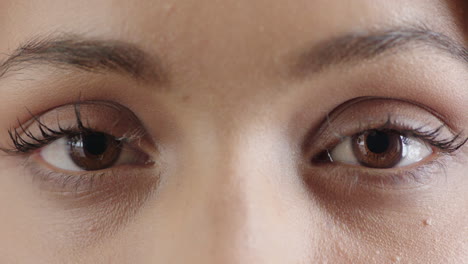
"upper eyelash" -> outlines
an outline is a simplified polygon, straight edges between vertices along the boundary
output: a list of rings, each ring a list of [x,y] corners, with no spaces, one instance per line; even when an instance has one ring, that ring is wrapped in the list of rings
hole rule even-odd
[[[41,136],[36,136],[18,120],[18,128],[14,129],[9,129],[8,133],[13,145],[12,149],[8,149],[0,148],[0,151],[13,155],[20,155],[27,154],[43,147],[63,137],[67,136],[72,137],[80,134],[100,132],[85,125],[82,118],[80,107],[83,104],[97,104],[97,102],[89,101],[84,102],[80,101],[75,103],[71,104],[74,108],[75,120],[76,125],[74,125],[69,128],[63,128],[58,120],[57,121],[58,129],[53,129],[42,122],[39,117],[28,111],[32,118],[33,125],[37,125],[37,127],[40,132]],[[136,128],[128,131],[121,136],[114,139],[122,143],[140,142],[138,140],[142,139],[146,134],[145,130],[141,127]],[[98,102],[101,104],[115,108],[116,106],[107,102]]]
[[[33,134],[18,121],[19,128],[9,130],[8,133],[13,145],[13,149],[0,149],[8,153],[19,154],[25,154],[43,147],[60,138],[66,136],[71,136],[87,132],[93,132],[93,130],[84,126],[81,115],[79,102],[74,104],[77,127],[73,129],[65,129],[58,125],[59,129],[57,130],[52,129],[46,125],[35,115],[28,111],[37,125],[41,134],[42,138],[39,138]],[[443,129],[447,127],[446,125],[442,125],[435,129],[429,129],[425,130],[425,126],[413,129],[405,129],[395,128],[399,126],[389,115],[387,122],[383,125],[374,129],[379,130],[390,129],[398,132],[406,136],[410,135],[423,140],[429,144],[445,152],[450,153],[454,152],[459,149],[468,142],[468,137],[462,139],[462,133],[459,133],[449,138],[439,139]],[[126,140],[124,138],[118,140]]]
[[[24,127],[18,119],[18,128],[14,129],[9,129],[8,132],[10,138],[13,144],[13,149],[0,149],[11,154],[26,154],[45,146],[64,136],[73,136],[82,133],[93,132],[93,130],[84,126],[82,121],[79,102],[74,105],[77,127],[72,129],[65,129],[58,124],[58,130],[49,127],[40,121],[39,117],[33,114],[28,109],[28,111],[35,123],[38,127],[41,134],[41,139],[34,135],[31,131]]]
[[[452,153],[459,149],[468,141],[468,136],[464,140],[462,137],[462,132],[458,133],[448,138],[439,138],[441,135],[444,128],[449,129],[446,124],[444,124],[434,129],[424,129],[428,126],[421,126],[416,128],[408,129],[404,128],[405,126],[392,119],[393,118],[389,115],[386,123],[380,127],[375,130],[383,130],[387,129],[396,131],[404,136],[412,136],[423,140],[432,146],[437,148],[442,151],[448,153]]]
[[[438,139],[438,138],[442,132],[442,129],[446,127],[444,124],[436,129],[430,130],[422,130],[425,128],[418,128],[411,131],[406,131],[416,137],[426,141],[431,145],[439,149],[449,153],[455,152],[468,142],[468,136],[464,140],[462,137],[462,133],[458,133],[453,136],[449,138],[442,139]]]
[[[448,138],[439,138],[444,128],[450,129],[445,124],[440,126],[435,129],[424,129],[428,126],[422,126],[417,128],[409,129],[406,125],[400,124],[395,120],[393,120],[389,115],[387,121],[383,125],[376,127],[366,126],[361,124],[359,133],[369,130],[392,130],[406,137],[412,136],[422,140],[440,151],[450,154],[456,151],[465,145],[468,141],[468,137],[464,138],[463,137],[461,132],[454,135]],[[331,149],[333,149],[336,145],[336,143],[315,155],[312,159],[316,162],[328,162]],[[350,136],[337,133],[336,137],[341,140]]]
[[[57,130],[52,129],[40,122],[36,121],[42,136],[42,138],[38,138],[29,131],[25,129],[23,125],[19,125],[20,129],[10,129],[8,132],[11,140],[14,146],[14,150],[7,150],[8,153],[27,153],[34,150],[38,149],[43,146],[47,145],[59,138],[69,134],[69,131],[65,130],[61,128]],[[19,130],[23,132],[22,135]]]

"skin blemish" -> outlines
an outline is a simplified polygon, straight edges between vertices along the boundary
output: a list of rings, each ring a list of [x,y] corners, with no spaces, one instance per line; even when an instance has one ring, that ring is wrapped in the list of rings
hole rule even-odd
[[[191,99],[190,95],[185,95],[181,97],[182,102],[185,103],[189,103]]]
[[[426,226],[431,226],[433,223],[432,219],[428,218],[430,219],[427,219],[423,220],[423,225]]]
[[[400,263],[401,261],[401,257],[400,256],[396,256],[392,258],[392,263]]]

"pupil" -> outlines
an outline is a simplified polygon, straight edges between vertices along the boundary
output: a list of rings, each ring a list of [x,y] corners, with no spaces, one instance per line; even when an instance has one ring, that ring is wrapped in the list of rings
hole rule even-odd
[[[108,147],[106,134],[105,135],[101,133],[93,133],[95,134],[90,134],[82,136],[83,148],[86,154],[87,153],[97,156],[104,154]]]
[[[387,151],[390,145],[390,140],[388,134],[384,132],[378,131],[374,131],[370,133],[369,134],[366,139],[367,148],[372,152],[378,154],[379,154],[383,153]]]

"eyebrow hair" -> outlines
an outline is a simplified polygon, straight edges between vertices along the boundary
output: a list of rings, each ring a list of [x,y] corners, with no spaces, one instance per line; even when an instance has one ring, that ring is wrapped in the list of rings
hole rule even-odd
[[[434,32],[428,29],[422,28],[406,28],[404,29],[395,29],[372,33],[360,33],[350,34],[326,41],[314,46],[310,49],[303,51],[297,58],[297,62],[293,67],[293,75],[298,76],[304,76],[311,73],[317,73],[329,67],[334,65],[372,59],[386,52],[395,51],[401,51],[419,45],[427,46],[435,48],[454,58],[463,61],[468,65],[468,49],[449,37],[443,34]]]
[[[8,72],[21,70],[28,66],[41,65],[47,65],[59,68],[67,69],[72,68],[94,73],[111,72],[121,73],[128,75],[137,80],[164,82],[168,81],[168,76],[159,59],[151,56],[139,48],[132,44],[119,41],[107,40],[98,40],[88,39],[74,35],[63,35],[52,37],[34,38],[28,41],[15,50],[6,60],[0,63],[0,78],[6,75]]]
[[[61,35],[63,36],[35,38],[28,41],[15,50],[4,62],[0,63],[0,78],[4,76],[10,71],[21,70],[27,65],[49,65],[58,68],[73,68],[96,73],[108,71],[126,74],[137,80],[150,80],[162,83],[169,81],[168,74],[158,58],[150,55],[132,44],[120,41],[87,39],[76,35]],[[406,28],[389,30],[373,33],[356,33],[346,35],[320,43],[307,50],[302,52],[293,68],[293,74],[301,76],[311,73],[317,73],[333,65],[371,59],[383,53],[397,49],[402,49],[418,43],[433,47],[443,51],[453,57],[468,63],[468,49],[449,37],[425,28]]]

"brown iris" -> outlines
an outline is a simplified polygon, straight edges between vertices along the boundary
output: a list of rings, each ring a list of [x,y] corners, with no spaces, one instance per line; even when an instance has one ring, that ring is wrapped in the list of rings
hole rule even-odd
[[[74,163],[82,169],[87,171],[100,170],[108,168],[115,164],[121,154],[120,142],[111,136],[103,133],[82,133],[68,138],[69,154]]]
[[[352,149],[359,163],[365,166],[373,168],[390,168],[396,165],[403,158],[403,143],[401,134],[391,131],[369,130],[357,135],[352,138]]]

